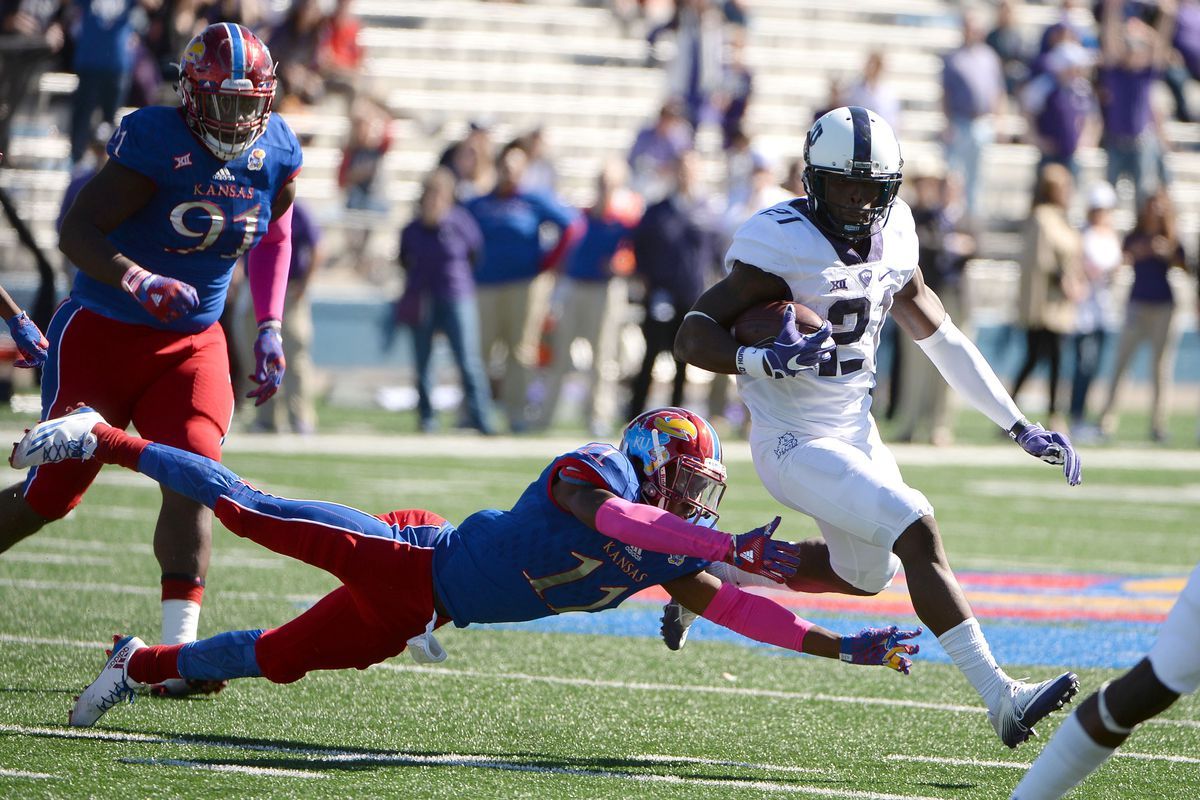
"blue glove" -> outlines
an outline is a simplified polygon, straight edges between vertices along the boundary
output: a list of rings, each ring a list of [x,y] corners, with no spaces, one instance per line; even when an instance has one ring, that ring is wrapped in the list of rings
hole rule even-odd
[[[785,311],[783,327],[769,348],[764,348],[764,366],[770,376],[777,379],[796,376],[806,369],[811,369],[830,359],[836,346],[829,338],[832,332],[832,325],[827,321],[816,331],[810,334],[801,334],[797,328],[794,310],[790,304]]]
[[[911,644],[900,644],[901,641],[915,638],[923,632],[922,628],[910,631],[900,631],[895,624],[886,628],[865,628],[855,635],[842,637],[840,652],[841,661],[859,665],[873,665],[884,666],[909,675],[912,661],[904,655],[913,655],[919,652],[919,645]]]
[[[739,569],[749,573],[762,575],[778,583],[783,583],[794,575],[800,563],[799,554],[799,544],[783,541],[776,541],[771,537],[781,522],[781,518],[777,516],[771,523],[734,537],[732,551],[728,561]]]
[[[17,367],[24,368],[41,367],[45,363],[49,343],[42,333],[24,311],[23,311],[7,320],[11,335],[22,357],[13,363]]]
[[[255,373],[249,377],[258,384],[257,388],[247,393],[246,397],[255,399],[255,407],[260,406],[269,400],[277,391],[282,381],[286,367],[279,321],[269,320],[260,325],[259,333],[253,347],[256,361]]]
[[[122,288],[160,322],[169,323],[194,311],[200,305],[196,289],[188,283],[172,278],[152,273],[140,267],[134,266],[129,269],[123,277],[121,282]]]
[[[1063,466],[1064,475],[1071,486],[1080,485],[1081,479],[1081,459],[1066,435],[1044,429],[1041,425],[1022,420],[1015,425],[1009,434],[1027,453],[1049,464]]]

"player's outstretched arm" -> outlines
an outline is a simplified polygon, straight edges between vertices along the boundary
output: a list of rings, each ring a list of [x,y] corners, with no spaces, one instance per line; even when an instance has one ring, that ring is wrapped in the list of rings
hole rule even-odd
[[[1081,460],[1065,434],[1048,431],[1025,418],[991,367],[975,345],[954,324],[935,293],[924,284],[920,270],[895,296],[892,313],[898,324],[915,340],[950,385],[978,410],[1008,432],[1026,452],[1049,463],[1062,466],[1070,486],[1081,483]]]
[[[551,490],[557,504],[594,530],[628,544],[659,553],[676,554],[733,564],[744,571],[765,576],[776,582],[783,583],[794,574],[799,565],[798,545],[772,538],[780,521],[778,517],[766,525],[736,536],[690,523],[667,510],[625,500],[598,486],[576,483],[559,479]]]
[[[21,358],[14,362],[14,366],[23,368],[40,367],[45,363],[49,344],[38,327],[1,286],[0,289],[0,318],[4,319],[21,356]]]
[[[150,272],[121,253],[108,241],[107,235],[147,204],[156,192],[156,186],[150,178],[111,159],[82,188],[65,216],[60,234],[60,250],[82,271],[95,280],[123,289],[160,322],[170,322],[193,311],[200,304],[195,288],[182,281]]]
[[[918,653],[920,646],[901,642],[920,634],[920,630],[908,632],[900,631],[894,626],[883,629],[865,629],[855,636],[842,636],[797,616],[771,599],[746,592],[730,584],[725,584],[706,572],[699,572],[669,582],[663,585],[676,601],[707,619],[753,640],[800,652],[855,664],[885,666],[908,675],[912,661],[905,656]]]

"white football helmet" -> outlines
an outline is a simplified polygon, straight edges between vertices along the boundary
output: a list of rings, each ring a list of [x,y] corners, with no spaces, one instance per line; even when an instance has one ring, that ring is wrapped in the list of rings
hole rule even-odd
[[[855,240],[866,238],[877,232],[885,223],[901,184],[903,162],[898,141],[890,125],[876,114],[860,106],[846,106],[829,111],[817,120],[807,134],[804,151],[805,167],[803,181],[816,222],[826,232],[841,238]],[[840,204],[830,201],[830,178],[867,184],[869,207]]]

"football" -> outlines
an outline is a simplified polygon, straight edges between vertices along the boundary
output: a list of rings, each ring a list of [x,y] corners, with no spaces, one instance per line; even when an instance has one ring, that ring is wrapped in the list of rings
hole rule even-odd
[[[786,301],[774,301],[750,307],[742,313],[734,323],[732,334],[739,344],[759,347],[769,345],[781,330],[786,306],[791,305],[795,310],[797,328],[801,334],[813,333],[821,327],[823,320],[815,311],[799,303]]]

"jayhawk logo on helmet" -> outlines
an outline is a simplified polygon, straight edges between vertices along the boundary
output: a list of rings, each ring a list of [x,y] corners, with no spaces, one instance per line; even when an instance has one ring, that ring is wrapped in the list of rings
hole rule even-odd
[[[217,23],[207,27],[189,42],[181,58],[179,91],[189,126],[215,156],[227,162],[243,154],[266,129],[274,99],[276,80],[273,61],[265,44],[249,29],[235,23]]]
[[[642,498],[647,503],[669,509],[687,518],[718,518],[717,509],[725,488],[726,471],[723,464],[719,438],[710,424],[701,416],[682,408],[666,407],[645,412],[629,423],[622,435],[620,449],[630,460],[642,477]]]

